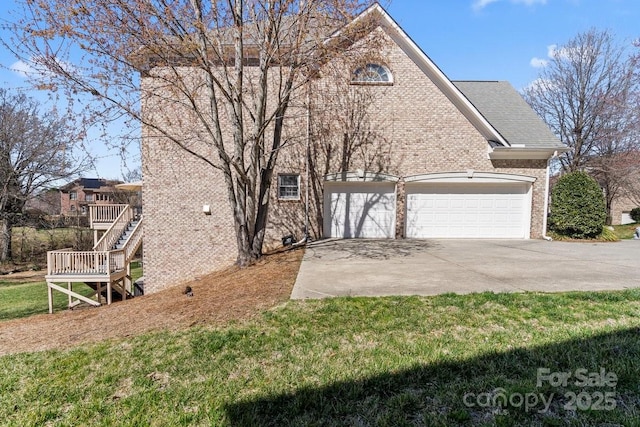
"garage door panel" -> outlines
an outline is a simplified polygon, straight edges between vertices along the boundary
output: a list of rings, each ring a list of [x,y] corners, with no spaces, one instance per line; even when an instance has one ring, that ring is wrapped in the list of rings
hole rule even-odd
[[[529,184],[440,184],[427,184],[407,185],[407,195],[406,236],[412,238],[446,237],[451,238],[526,238],[529,225],[529,216],[527,207]]]
[[[395,236],[395,214],[396,208],[395,187],[393,183],[351,183],[347,184],[325,184],[325,237],[350,238],[391,238]]]

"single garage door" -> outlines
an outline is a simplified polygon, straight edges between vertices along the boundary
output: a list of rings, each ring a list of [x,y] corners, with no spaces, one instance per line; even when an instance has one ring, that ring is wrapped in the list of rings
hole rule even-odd
[[[631,217],[631,215],[630,211],[625,211],[627,212],[622,212],[621,216],[621,220],[620,224],[623,225],[627,224],[631,224],[635,222]]]
[[[406,189],[406,237],[411,238],[527,238],[530,221],[530,198],[529,193],[530,183],[506,184],[465,184],[461,183],[451,184],[432,184],[407,184]]]
[[[324,231],[325,237],[344,238],[395,238],[395,214],[396,210],[395,183],[384,182],[366,183],[327,183],[325,184],[324,201]]]

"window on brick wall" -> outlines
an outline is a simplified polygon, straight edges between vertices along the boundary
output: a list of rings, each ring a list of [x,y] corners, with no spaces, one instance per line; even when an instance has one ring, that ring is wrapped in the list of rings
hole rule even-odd
[[[69,194],[70,200],[77,200],[77,192],[73,191],[72,190]]]
[[[93,201],[94,199],[94,195],[90,193],[85,195],[85,200],[89,202]]]
[[[389,84],[393,83],[392,77],[390,71],[386,67],[379,64],[371,63],[356,69],[353,74],[352,79],[352,83],[359,84]]]
[[[278,198],[282,200],[299,200],[300,196],[300,180],[298,174],[279,174],[278,177]]]

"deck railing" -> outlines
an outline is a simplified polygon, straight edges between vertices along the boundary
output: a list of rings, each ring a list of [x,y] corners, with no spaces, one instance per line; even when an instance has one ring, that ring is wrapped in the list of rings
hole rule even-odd
[[[106,231],[93,248],[96,251],[109,251],[122,235],[133,218],[134,216],[134,210],[128,205],[123,205],[125,207],[116,218],[112,221],[112,225]]]
[[[97,204],[89,205],[89,215],[90,227],[93,228],[95,224],[99,224],[112,223],[116,220],[123,210],[129,208],[129,205],[125,204],[107,204],[101,205]]]
[[[64,249],[66,250],[50,251],[47,253],[48,275],[56,275],[67,274],[71,275],[108,274],[118,271],[122,271],[125,267],[125,255],[124,250],[85,252],[87,251],[75,251]]]
[[[142,240],[143,236],[142,216],[141,215],[137,224],[132,232],[129,237],[126,244],[123,249],[125,254],[125,262],[130,262],[135,255],[139,245]]]

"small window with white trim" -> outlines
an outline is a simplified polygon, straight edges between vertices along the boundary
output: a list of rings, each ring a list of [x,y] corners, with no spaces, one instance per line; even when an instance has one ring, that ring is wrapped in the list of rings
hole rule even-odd
[[[354,71],[351,82],[357,84],[389,84],[393,83],[392,77],[390,71],[385,66],[374,63],[370,63],[358,68]]]
[[[285,200],[299,200],[300,196],[300,178],[298,174],[279,174],[278,177],[278,199]]]

